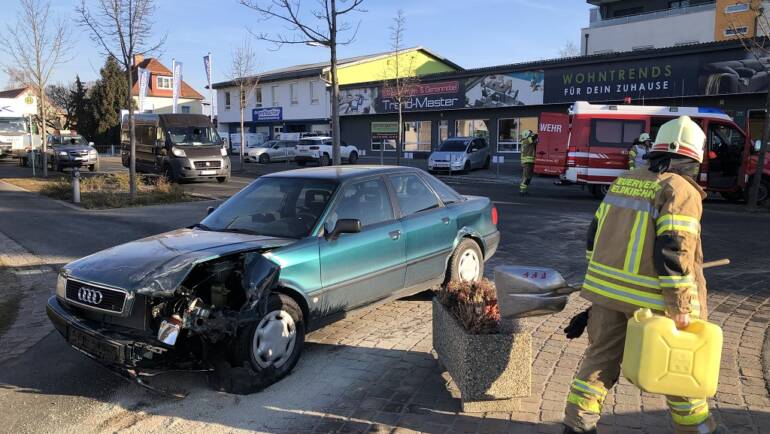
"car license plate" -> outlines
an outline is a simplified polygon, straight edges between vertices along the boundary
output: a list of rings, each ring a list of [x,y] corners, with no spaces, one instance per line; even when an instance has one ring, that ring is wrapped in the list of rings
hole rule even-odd
[[[69,328],[68,337],[68,342],[76,348],[98,359],[116,363],[120,362],[119,351],[119,347],[110,343],[104,342],[94,337],[75,328]]]
[[[449,167],[449,163],[437,162],[435,164],[434,162],[434,167]]]
[[[201,173],[203,175],[214,175],[216,174],[216,170],[202,170]]]

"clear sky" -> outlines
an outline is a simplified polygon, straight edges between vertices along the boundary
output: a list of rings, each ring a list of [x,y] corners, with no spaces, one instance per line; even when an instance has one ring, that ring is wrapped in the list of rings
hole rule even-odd
[[[466,68],[489,66],[557,57],[560,50],[569,40],[579,46],[580,28],[587,25],[589,5],[583,0],[365,0],[363,6],[367,11],[350,15],[348,20],[354,24],[360,21],[360,29],[354,44],[340,48],[340,58],[390,50],[389,27],[397,10],[403,9],[406,19],[405,46],[422,45]],[[285,32],[283,24],[273,20],[264,21],[253,11],[239,5],[237,0],[158,0],[154,27],[159,37],[166,33],[167,39],[160,53],[160,60],[170,67],[172,57],[184,63],[183,78],[204,94],[205,74],[202,58],[208,51],[212,53],[215,82],[227,79],[233,48],[251,36],[248,31]],[[63,18],[72,21],[75,44],[72,60],[58,67],[51,81],[55,83],[69,83],[78,73],[83,81],[95,80],[105,58],[85,31],[75,24],[75,7],[81,0],[52,0],[52,10]],[[299,64],[328,60],[328,50],[319,47],[287,46],[272,52],[273,45],[255,40],[252,44],[258,54],[261,71]],[[0,15],[0,30],[5,31],[7,25],[16,22],[17,0],[0,0],[3,5]],[[316,5],[313,0],[303,0],[302,9]],[[6,84],[7,77],[0,71],[0,88]],[[0,64],[6,65],[9,59],[0,52]]]

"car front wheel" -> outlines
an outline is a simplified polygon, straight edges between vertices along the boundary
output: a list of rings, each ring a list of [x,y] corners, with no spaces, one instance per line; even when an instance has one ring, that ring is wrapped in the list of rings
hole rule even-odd
[[[358,154],[354,151],[350,153],[348,160],[349,160],[349,164],[353,165],[357,163],[358,159]]]
[[[270,159],[269,155],[265,154],[261,154],[259,157],[259,163],[262,164],[268,164],[270,163]]]
[[[298,361],[304,345],[305,337],[305,325],[302,310],[292,298],[284,294],[272,293],[268,301],[267,313],[239,331],[234,343],[232,363],[218,363],[212,376],[215,388],[231,393],[246,394],[257,392],[282,379],[290,373]]]
[[[484,264],[483,255],[479,246],[475,241],[469,238],[465,238],[457,246],[449,261],[447,273],[447,282],[452,280],[473,282],[478,281],[483,277],[484,271]]]

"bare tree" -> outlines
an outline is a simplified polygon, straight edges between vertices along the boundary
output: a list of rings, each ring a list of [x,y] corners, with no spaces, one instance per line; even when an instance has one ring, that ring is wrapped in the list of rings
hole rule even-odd
[[[31,80],[27,76],[24,70],[14,67],[4,67],[3,69],[7,76],[8,76],[6,84],[4,88],[7,90],[20,88],[28,86]]]
[[[79,16],[79,24],[90,31],[91,38],[101,49],[106,56],[112,56],[121,63],[126,73],[128,89],[126,105],[128,110],[130,158],[129,168],[130,176],[130,194],[133,198],[137,192],[136,179],[136,148],[135,125],[133,117],[134,107],[132,96],[133,81],[132,68],[135,55],[145,55],[159,49],[165,41],[165,36],[156,40],[153,36],[152,28],[153,22],[151,18],[155,10],[155,0],[93,0],[95,4],[93,11],[87,7],[86,0],[81,0],[80,6],[76,9]]]
[[[231,80],[235,85],[239,93],[240,125],[240,168],[243,169],[243,161],[246,144],[244,124],[244,112],[249,94],[255,91],[260,79],[256,72],[258,67],[256,54],[248,41],[244,40],[241,46],[237,47],[232,54],[232,61],[230,71]]]
[[[740,41],[747,53],[751,55],[763,69],[766,74],[770,74],[770,48],[767,37],[770,33],[770,19],[765,12],[762,2],[749,2],[749,6],[756,15],[755,21],[756,25],[755,34],[764,36],[758,38],[745,36],[743,32],[738,30],[734,22],[730,21],[729,26],[734,34]],[[751,177],[751,182],[748,193],[748,209],[757,209],[759,189],[764,182],[766,190],[770,187],[770,183],[762,179],[768,145],[770,138],[770,89],[768,87],[765,104],[765,114],[761,147],[758,151],[755,173]]]
[[[390,37],[392,56],[386,63],[385,80],[383,86],[383,98],[388,98],[394,101],[397,108],[398,118],[398,134],[396,142],[396,165],[400,165],[401,153],[403,149],[404,130],[403,113],[404,102],[410,99],[414,94],[414,89],[418,79],[415,72],[413,55],[407,58],[404,49],[404,35],[406,28],[406,19],[402,10],[398,10],[390,27]],[[384,163],[384,143],[380,145],[381,163]]]
[[[559,57],[564,58],[571,57],[575,57],[580,55],[580,51],[579,47],[577,47],[573,41],[569,40],[565,44],[562,48],[559,49]]]
[[[14,26],[8,25],[6,31],[0,35],[0,49],[7,54],[10,65],[6,65],[6,69],[15,69],[21,73],[17,76],[25,81],[27,85],[32,87],[37,96],[42,152],[42,160],[43,176],[47,176],[47,133],[47,99],[45,95],[46,86],[55,68],[68,60],[67,56],[71,42],[71,35],[66,24],[63,20],[53,17],[50,12],[50,2],[46,0],[19,0],[20,9]]]
[[[327,47],[330,52],[331,98],[332,118],[333,154],[333,164],[337,165],[341,164],[340,145],[339,104],[339,86],[337,74],[337,46],[351,44],[354,40],[358,30],[359,22],[350,38],[343,41],[338,41],[338,34],[353,30],[353,26],[346,22],[338,22],[341,16],[354,12],[364,12],[360,7],[364,0],[318,0],[319,8],[312,10],[308,13],[303,13],[299,0],[239,0],[241,4],[261,14],[264,19],[275,19],[286,25],[289,33],[272,35],[263,32],[253,33],[256,38],[275,44],[277,49],[286,44],[300,44]],[[336,8],[339,1],[341,9]]]

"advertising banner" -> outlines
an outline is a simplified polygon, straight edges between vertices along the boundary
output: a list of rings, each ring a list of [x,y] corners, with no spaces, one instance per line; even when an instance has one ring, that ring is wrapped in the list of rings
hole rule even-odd
[[[267,107],[265,108],[258,108],[252,109],[252,121],[256,122],[259,121],[282,121],[282,107]]]
[[[172,113],[177,113],[177,109],[178,99],[180,94],[182,78],[182,62],[178,62],[174,60],[172,66]]]
[[[543,103],[544,75],[542,71],[529,71],[490,75],[469,79],[466,85],[466,91],[467,107],[482,108],[487,108],[529,105],[538,105]]]
[[[212,72],[211,53],[209,53],[203,57],[204,62],[204,66],[206,74],[209,91],[210,107],[210,117],[213,119],[216,114],[217,102],[215,97],[214,99],[214,95],[212,83]]]
[[[552,69],[545,72],[545,103],[570,103],[578,100],[593,101],[616,101],[629,97],[636,101],[645,98],[656,98],[744,93],[766,92],[768,83],[764,66],[752,56],[740,48],[715,52],[689,54],[623,62],[613,62]]]
[[[139,103],[139,113],[144,112],[144,103],[146,98],[150,73],[149,69],[143,68],[138,68],[139,93],[138,97]]]
[[[457,80],[449,81],[421,83],[411,85],[404,89],[402,102],[404,112],[419,111],[426,111],[463,108],[465,101],[462,83]],[[377,86],[362,88],[341,90],[339,101],[340,115],[362,114],[393,113],[398,111],[399,102],[394,88]]]

